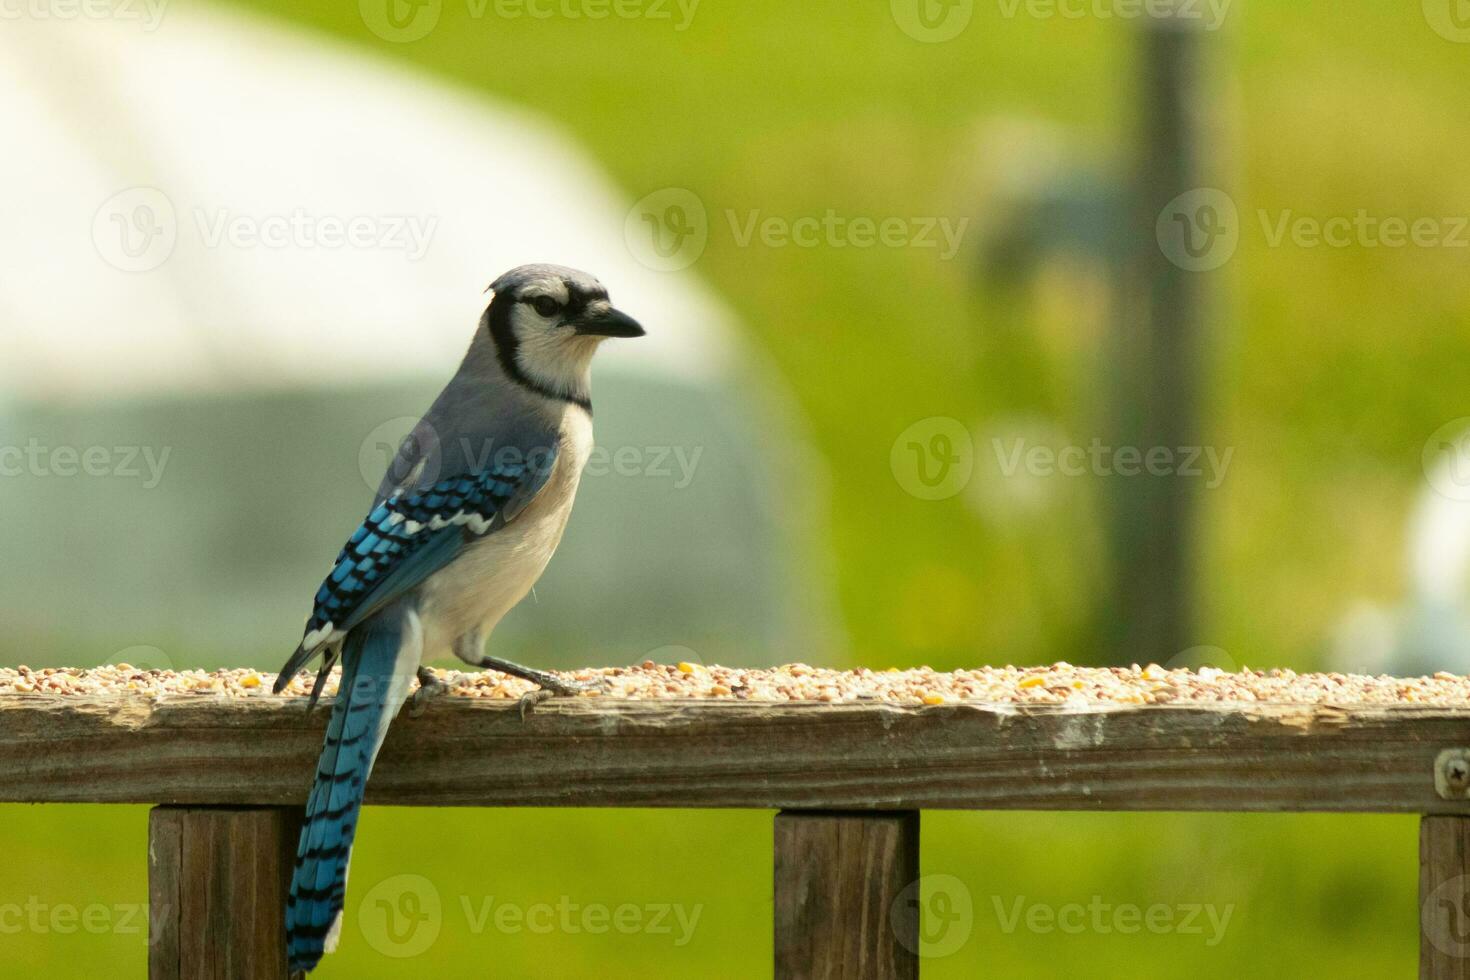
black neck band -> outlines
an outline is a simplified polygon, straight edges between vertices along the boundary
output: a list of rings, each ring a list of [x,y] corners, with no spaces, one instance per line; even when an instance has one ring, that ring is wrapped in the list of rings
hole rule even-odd
[[[590,414],[592,410],[591,399],[585,395],[563,392],[527,374],[518,362],[517,353],[520,346],[511,322],[511,309],[514,304],[508,299],[501,301],[493,299],[482,318],[482,324],[488,331],[495,345],[498,360],[507,376],[514,382],[544,397],[577,405]]]

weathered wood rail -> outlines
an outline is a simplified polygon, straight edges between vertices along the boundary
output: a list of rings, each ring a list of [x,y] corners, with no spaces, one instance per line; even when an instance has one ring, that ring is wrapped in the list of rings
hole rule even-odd
[[[779,810],[774,863],[777,977],[915,977],[918,971],[917,916],[894,916],[894,896],[917,877],[918,810],[975,809],[1402,812],[1424,814],[1421,853],[1421,978],[1470,977],[1470,708],[1234,704],[1044,707],[966,703],[926,706],[669,700],[553,699],[522,718],[513,702],[450,697],[399,717],[367,788],[370,805],[741,807]],[[327,713],[304,714],[299,699],[178,697],[161,701],[9,694],[0,698],[0,802],[123,802],[159,804],[151,825],[151,893],[189,898],[169,904],[178,917],[152,947],[151,977],[284,976],[278,908],[297,818],[309,787]],[[238,941],[185,948],[167,937],[216,933],[231,928]],[[210,958],[219,950],[238,949],[240,935],[256,937],[247,960],[232,964]]]

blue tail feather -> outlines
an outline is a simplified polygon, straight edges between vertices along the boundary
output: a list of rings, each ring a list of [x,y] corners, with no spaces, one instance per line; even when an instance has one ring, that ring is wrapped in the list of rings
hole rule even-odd
[[[419,660],[420,635],[416,616],[410,611],[390,610],[357,627],[345,638],[341,680],[306,810],[286,912],[289,966],[292,971],[310,971],[335,944],[344,902],[348,865],[366,781],[390,721],[401,707]]]

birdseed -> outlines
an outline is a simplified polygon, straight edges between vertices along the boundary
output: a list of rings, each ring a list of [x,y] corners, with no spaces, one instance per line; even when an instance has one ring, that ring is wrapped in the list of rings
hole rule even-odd
[[[904,670],[826,669],[798,663],[763,669],[682,663],[667,665],[644,661],[639,665],[558,672],[558,677],[591,686],[582,696],[621,699],[710,699],[723,701],[933,704],[968,703],[1064,706],[1240,703],[1470,707],[1470,678],[1442,672],[1429,677],[1404,678],[1270,670],[1167,669],[1154,664],[1121,668],[1087,668],[1062,663],[1036,667],[985,667],[941,673],[926,667]],[[249,669],[164,671],[119,664],[91,668],[0,669],[0,695],[120,696],[156,699],[183,697],[270,697],[275,675]],[[516,700],[534,689],[531,683],[492,671],[435,670],[451,697]],[[313,675],[303,672],[292,679],[283,696],[304,697],[310,690]],[[335,694],[340,671],[334,671],[324,693]]]

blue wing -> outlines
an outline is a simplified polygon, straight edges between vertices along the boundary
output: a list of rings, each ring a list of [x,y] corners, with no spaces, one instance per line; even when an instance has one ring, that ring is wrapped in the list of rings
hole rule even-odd
[[[450,563],[468,542],[491,533],[515,517],[544,485],[556,461],[556,450],[549,448],[512,463],[501,463],[486,471],[443,479],[419,491],[398,493],[384,500],[371,512],[342,549],[331,571],[319,588],[302,643],[282,671],[277,685],[282,688],[302,665],[323,648],[338,642],[346,633]]]

